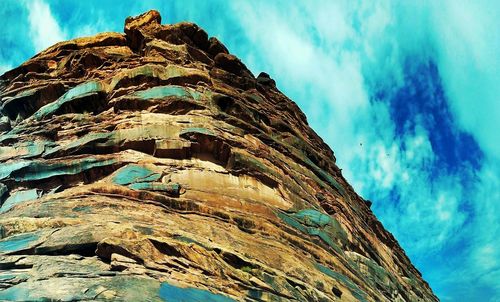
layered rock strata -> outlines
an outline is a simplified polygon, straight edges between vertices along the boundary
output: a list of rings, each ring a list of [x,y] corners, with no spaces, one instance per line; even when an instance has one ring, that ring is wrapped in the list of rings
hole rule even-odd
[[[308,125],[304,115],[297,106],[277,89],[273,80],[264,72],[256,78],[221,42],[191,22],[161,26],[161,17],[155,10],[125,21],[125,33],[106,33],[56,44],[1,77],[0,160],[0,301],[407,301],[437,301],[436,297],[390,233],[386,231],[370,210],[369,203],[356,194],[341,174],[332,151]]]

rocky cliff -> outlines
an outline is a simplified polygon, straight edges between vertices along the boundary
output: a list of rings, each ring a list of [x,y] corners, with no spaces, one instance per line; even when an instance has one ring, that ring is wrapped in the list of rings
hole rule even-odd
[[[161,25],[161,17],[155,10],[125,21],[125,33],[106,33],[56,44],[1,77],[0,156],[0,301],[84,301],[105,300],[128,301],[438,301],[390,232],[386,231],[370,210],[370,203],[358,196],[342,176],[332,151],[308,125],[306,118],[297,106],[277,89],[274,81],[265,72],[256,77],[219,41],[194,24],[188,23]]]

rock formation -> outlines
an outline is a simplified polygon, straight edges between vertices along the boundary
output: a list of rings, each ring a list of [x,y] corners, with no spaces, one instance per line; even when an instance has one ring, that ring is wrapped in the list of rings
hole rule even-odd
[[[125,21],[125,34],[105,33],[56,44],[1,77],[0,154],[0,301],[404,301],[438,301],[390,232],[386,231],[370,210],[369,203],[356,194],[341,174],[332,151],[310,127],[297,105],[280,92],[269,75],[262,73],[256,78],[221,42],[191,22],[162,26],[159,12],[152,11]]]

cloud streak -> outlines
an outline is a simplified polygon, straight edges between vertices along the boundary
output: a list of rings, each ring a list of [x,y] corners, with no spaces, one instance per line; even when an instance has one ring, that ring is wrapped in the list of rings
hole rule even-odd
[[[30,27],[30,34],[33,45],[36,52],[40,51],[56,43],[66,39],[66,35],[60,27],[57,21],[54,17],[48,4],[41,0],[34,0],[25,2],[28,13],[28,20]]]

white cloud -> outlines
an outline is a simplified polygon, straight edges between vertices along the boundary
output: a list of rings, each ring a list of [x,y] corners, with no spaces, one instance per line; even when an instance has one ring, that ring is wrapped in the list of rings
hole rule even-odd
[[[492,260],[500,258],[499,227],[500,198],[495,192],[498,188],[500,146],[498,142],[500,79],[498,53],[500,39],[494,28],[500,27],[493,14],[499,7],[494,1],[464,2],[446,1],[399,2],[380,0],[376,1],[313,1],[290,5],[255,1],[251,3],[232,2],[232,12],[242,24],[243,33],[252,45],[251,51],[235,49],[254,72],[267,71],[277,80],[278,87],[299,104],[306,113],[310,124],[334,148],[338,162],[349,182],[363,195],[374,199],[375,210],[384,223],[397,237],[415,262],[432,266],[434,256],[444,257],[444,252],[462,240],[468,245],[451,256],[465,263],[457,278],[470,281],[470,276],[488,272],[498,277],[498,264]],[[441,160],[432,146],[428,127],[433,121],[426,116],[414,116],[402,133],[397,133],[388,101],[404,84],[408,60],[413,64],[436,63],[446,98],[458,126],[472,135],[486,156],[480,167],[458,162],[448,171],[438,169]],[[431,285],[436,284],[442,289],[452,282],[445,277],[458,269],[448,266],[432,275]],[[379,101],[372,98],[379,91],[386,93]],[[483,285],[493,286],[485,276]],[[454,135],[461,129],[449,129]],[[399,200],[392,200],[394,191]],[[422,98],[422,102],[435,101]],[[484,265],[481,270],[477,261]]]
[[[474,253],[473,263],[485,269],[495,269],[500,271],[500,225],[499,221],[500,205],[500,176],[497,171],[500,171],[500,163],[490,162],[484,166],[478,174],[479,179],[474,198],[478,201],[474,205],[476,216],[472,231],[474,236],[472,239],[477,248]]]
[[[40,51],[58,42],[65,40],[66,38],[65,34],[54,17],[48,4],[41,0],[34,0],[25,2],[26,7],[28,11],[28,19],[30,27],[30,35],[36,52]]]
[[[1,75],[7,71],[13,69],[13,66],[9,64],[6,64],[0,63],[0,75]]]
[[[434,39],[440,70],[446,90],[451,100],[450,105],[461,126],[474,135],[484,151],[500,160],[500,148],[498,130],[500,126],[500,108],[499,104],[500,86],[500,60],[497,53],[500,48],[500,36],[496,28],[500,28],[498,1],[433,1],[431,4]]]

